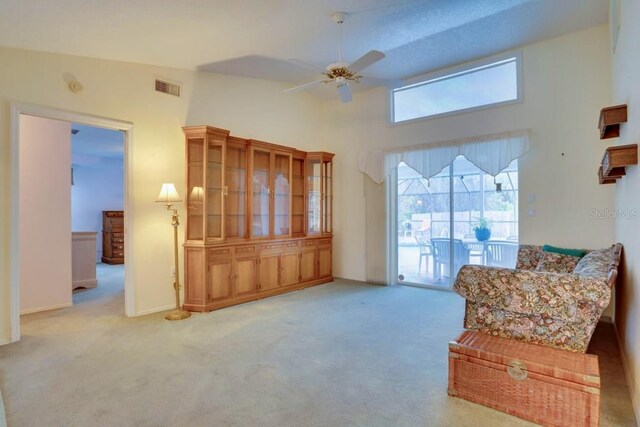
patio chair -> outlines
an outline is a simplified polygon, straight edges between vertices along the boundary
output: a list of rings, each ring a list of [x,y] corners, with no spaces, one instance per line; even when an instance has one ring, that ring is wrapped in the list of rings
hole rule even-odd
[[[446,267],[444,272],[451,262],[451,240],[447,238],[431,238],[431,244],[433,248],[434,264],[434,277],[440,278],[441,274],[441,268]],[[453,276],[456,276],[461,267],[466,264],[469,264],[469,249],[465,247],[463,241],[459,239],[453,239],[454,262],[454,266]]]
[[[421,265],[423,257],[426,257],[426,273],[430,272],[429,271],[429,257],[433,255],[433,251],[432,248],[427,231],[416,230],[414,233],[414,236],[418,244],[419,250],[419,264],[418,275],[420,275],[421,269]]]
[[[514,268],[517,257],[519,245],[515,242],[509,241],[490,241],[485,243],[487,256],[487,265],[492,266],[510,268]]]
[[[462,238],[465,245],[469,250],[469,258],[479,258],[480,264],[483,264],[484,260],[484,253],[485,249],[484,244],[485,243],[477,241],[475,234],[467,234]]]

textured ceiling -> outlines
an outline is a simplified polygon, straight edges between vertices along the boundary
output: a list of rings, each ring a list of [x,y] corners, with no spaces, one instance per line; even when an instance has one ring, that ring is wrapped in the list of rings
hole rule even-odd
[[[388,57],[366,70],[368,76],[387,79],[400,79],[601,24],[607,22],[608,2],[604,0],[433,0],[411,1],[385,0],[126,0],[0,0],[0,45],[12,47],[215,72],[296,83],[319,77],[313,73],[284,62],[284,58],[295,57],[325,66],[336,61],[338,38],[337,26],[329,17],[334,12],[342,10],[350,13],[344,25],[344,62],[350,62],[372,49],[382,50]]]

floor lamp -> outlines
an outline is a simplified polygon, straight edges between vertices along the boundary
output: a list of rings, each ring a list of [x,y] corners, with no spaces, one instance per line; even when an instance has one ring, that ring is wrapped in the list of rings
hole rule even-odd
[[[178,253],[178,229],[179,221],[177,209],[174,209],[172,204],[181,200],[173,183],[163,183],[161,190],[156,202],[163,203],[166,205],[167,210],[172,211],[172,220],[171,224],[174,230],[174,260],[175,264],[174,285],[176,305],[176,308],[170,312],[165,317],[166,320],[182,320],[192,316],[189,311],[182,310],[180,303],[180,287],[179,276]]]

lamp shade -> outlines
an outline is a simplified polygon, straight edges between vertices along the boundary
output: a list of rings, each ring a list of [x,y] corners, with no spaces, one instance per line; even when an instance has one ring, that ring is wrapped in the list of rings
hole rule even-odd
[[[166,204],[170,204],[174,202],[180,202],[181,200],[173,183],[163,183],[161,190],[156,202],[161,202]]]

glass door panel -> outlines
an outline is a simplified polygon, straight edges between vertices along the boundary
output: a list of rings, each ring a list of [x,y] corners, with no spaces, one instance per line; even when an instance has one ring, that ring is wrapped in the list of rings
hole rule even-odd
[[[398,167],[397,190],[397,257],[398,283],[448,287],[450,282],[451,250],[450,199],[450,166],[445,167],[440,173],[428,180],[402,162]]]
[[[246,238],[246,182],[247,164],[246,147],[242,146],[227,145],[227,150],[225,174],[226,193],[225,210],[225,236],[228,238]]]
[[[276,154],[275,153],[274,176],[274,235],[279,236],[285,236],[290,234],[291,190],[291,155]]]
[[[323,233],[332,234],[332,163],[325,161],[323,164],[323,184],[324,188],[323,197],[322,209],[323,213]]]
[[[252,216],[251,220],[252,227],[251,232],[254,237],[269,237],[270,211],[269,201],[270,197],[270,153],[254,149],[253,154],[252,196]]]
[[[208,147],[207,158],[206,208],[207,210],[207,238],[222,238],[222,198],[223,194],[222,183],[222,145],[210,143]]]
[[[318,159],[308,159],[308,175],[307,216],[308,220],[307,231],[308,234],[319,234],[321,231],[321,183],[321,161]]]
[[[304,174],[304,159],[298,159],[294,158],[292,161],[292,228],[292,235],[300,235],[304,234],[304,181],[305,183]]]
[[[188,219],[187,240],[201,240],[204,238],[203,229],[203,206],[204,198],[203,181],[204,171],[203,167],[204,159],[204,139],[191,139],[188,141],[187,156],[188,165],[187,190],[187,201],[186,205]]]

